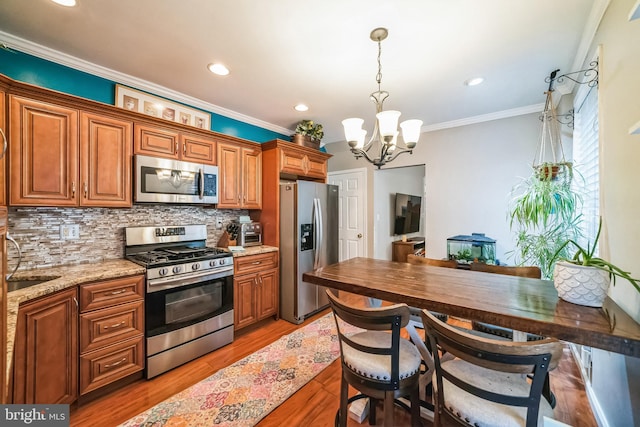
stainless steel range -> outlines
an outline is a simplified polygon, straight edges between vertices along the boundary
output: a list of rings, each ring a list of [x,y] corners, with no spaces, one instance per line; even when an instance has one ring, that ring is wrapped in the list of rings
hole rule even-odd
[[[126,258],[146,267],[145,320],[146,344],[146,377],[151,378],[227,344],[233,342],[233,258],[229,252],[206,246],[206,225],[187,225],[181,226],[147,227],[129,227],[125,229],[126,246],[125,251]]]

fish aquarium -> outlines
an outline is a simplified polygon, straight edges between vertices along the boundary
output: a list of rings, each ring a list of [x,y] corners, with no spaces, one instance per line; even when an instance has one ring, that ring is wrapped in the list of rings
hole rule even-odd
[[[447,239],[447,251],[448,259],[452,259],[462,263],[479,262],[489,264],[496,264],[496,240],[488,237],[483,233],[473,233],[470,235],[459,235],[451,237]]]

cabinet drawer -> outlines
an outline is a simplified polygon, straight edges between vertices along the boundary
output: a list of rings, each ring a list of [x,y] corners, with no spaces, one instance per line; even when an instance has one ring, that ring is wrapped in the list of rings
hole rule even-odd
[[[144,317],[143,300],[93,311],[81,314],[80,319],[80,352],[83,353],[140,335],[144,333],[143,321]]]
[[[266,269],[277,268],[278,264],[278,252],[272,252],[268,253],[234,258],[234,274],[237,275],[265,270]]]
[[[143,284],[144,276],[139,275],[91,284],[80,285],[80,312],[107,307],[127,302],[141,300],[144,296],[144,289]]]
[[[80,394],[83,395],[143,369],[144,369],[144,364],[143,343],[144,337],[140,337],[132,339],[98,350],[81,355],[80,360]]]

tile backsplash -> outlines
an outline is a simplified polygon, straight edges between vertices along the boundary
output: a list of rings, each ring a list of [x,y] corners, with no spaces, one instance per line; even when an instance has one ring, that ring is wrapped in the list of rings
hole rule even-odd
[[[93,262],[124,257],[124,228],[132,226],[161,226],[195,224],[207,224],[207,246],[215,246],[228,223],[242,215],[249,215],[247,210],[222,210],[197,206],[175,205],[135,205],[131,208],[118,209],[104,208],[72,208],[10,207],[8,214],[8,233],[19,243],[23,255],[19,270],[27,270],[61,265]],[[72,240],[60,240],[60,228],[61,224],[77,224],[79,228],[79,238]],[[18,261],[18,254],[13,245],[8,242],[8,271],[12,270]],[[215,230],[216,218],[221,218],[223,222],[223,230]]]

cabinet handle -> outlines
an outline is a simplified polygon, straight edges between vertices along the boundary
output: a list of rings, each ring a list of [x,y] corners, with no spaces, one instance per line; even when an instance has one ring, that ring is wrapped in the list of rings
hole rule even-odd
[[[115,367],[121,364],[127,360],[128,359],[124,358],[120,360],[111,364],[106,364],[105,363],[104,368],[108,369],[114,367]]]
[[[110,325],[106,325],[102,328],[107,329],[117,328],[125,325],[126,322],[124,320],[116,324]]]
[[[88,192],[88,186],[87,182],[84,182],[84,197],[87,198]]]
[[[261,261],[256,261],[251,263],[254,265],[260,265],[261,263]]]
[[[259,277],[260,285],[264,284],[263,283],[263,280],[261,276]]]
[[[75,197],[76,189],[76,185],[75,181],[72,181],[72,197]]]
[[[121,294],[127,291],[125,290],[127,289],[122,289],[114,291],[107,293],[104,294],[108,295],[116,295]]]
[[[179,144],[176,140],[175,145],[175,149],[174,153],[177,154],[178,154],[179,150]]]
[[[186,155],[186,143],[183,143],[183,154]]]
[[[77,309],[79,307],[79,303],[76,297],[73,297],[73,300],[75,303]]]
[[[0,135],[2,136],[3,144],[3,149],[1,154],[0,155],[0,159],[2,159],[5,155],[7,150],[8,144],[6,136],[2,129],[0,129]]]

